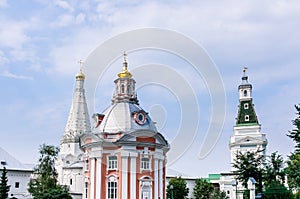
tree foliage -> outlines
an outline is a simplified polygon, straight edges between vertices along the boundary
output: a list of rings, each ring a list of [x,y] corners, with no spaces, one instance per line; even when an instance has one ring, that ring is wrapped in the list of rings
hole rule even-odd
[[[196,179],[195,184],[194,191],[194,195],[196,199],[206,199],[210,198],[211,195],[214,189],[214,187],[208,182],[204,179],[200,178],[198,179]]]
[[[167,198],[174,199],[183,199],[187,197],[189,192],[189,187],[188,189],[187,184],[185,180],[180,177],[175,177],[170,180],[167,186]]]
[[[8,198],[8,194],[10,189],[10,186],[8,184],[7,172],[6,167],[3,167],[1,178],[0,187],[0,199],[4,199]]]
[[[194,195],[196,199],[227,199],[226,193],[217,189],[215,189],[213,185],[206,181],[205,179],[200,178],[195,180]]]
[[[296,115],[297,115],[296,119],[292,121],[293,126],[294,124],[294,129],[287,134],[288,137],[292,138],[296,145],[295,146],[295,151],[290,155],[288,160],[287,161],[287,166],[285,170],[288,177],[288,184],[290,188],[294,190],[299,192],[300,190],[300,103],[299,106],[295,105],[296,111]]]
[[[247,182],[250,177],[253,177],[258,183],[258,191],[261,192],[262,190],[262,160],[263,156],[259,154],[262,152],[258,150],[259,151],[254,152],[250,151],[244,152],[243,153],[239,151],[237,152],[235,160],[232,166],[236,169],[235,173],[237,177],[238,180],[241,181],[244,187],[247,187]]]
[[[275,181],[268,184],[265,189],[266,189],[264,193],[266,199],[292,199],[294,198],[292,192],[286,188],[283,184],[278,181]]]
[[[292,153],[289,157],[288,161],[287,162],[287,166],[285,170],[288,177],[288,184],[290,188],[296,190],[300,191],[300,153]]]
[[[300,104],[297,106],[296,104],[295,106],[297,113],[296,111],[297,116],[295,120],[292,120],[292,124],[294,125],[294,129],[287,134],[288,137],[292,138],[292,139],[295,143],[296,144],[295,149],[295,153],[300,153]]]
[[[29,182],[29,186],[28,190],[32,195],[34,199],[71,199],[71,197],[66,186],[62,186],[58,184],[57,179],[57,172],[55,168],[55,161],[57,157],[59,150],[57,147],[43,144],[39,150],[40,156],[39,160],[39,164],[35,167],[34,171],[35,179],[33,179]]]
[[[285,174],[284,169],[284,161],[281,155],[280,156],[277,152],[273,152],[267,160],[267,163],[264,170],[263,181],[265,182],[265,186],[267,186],[275,183],[276,182],[283,185],[284,181]]]

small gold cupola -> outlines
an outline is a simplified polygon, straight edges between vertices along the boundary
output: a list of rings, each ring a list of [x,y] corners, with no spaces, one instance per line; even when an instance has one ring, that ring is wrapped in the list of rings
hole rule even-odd
[[[118,72],[118,77],[121,78],[131,78],[132,76],[132,75],[128,70],[128,65],[126,59],[126,57],[127,55],[125,51],[123,55],[124,57],[124,59],[122,71],[119,73]]]

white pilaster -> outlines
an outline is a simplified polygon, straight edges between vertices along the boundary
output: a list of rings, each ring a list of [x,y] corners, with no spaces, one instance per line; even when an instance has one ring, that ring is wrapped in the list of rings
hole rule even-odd
[[[158,167],[159,169],[158,164],[158,162],[159,160],[155,158],[154,161],[154,197],[155,199],[158,198],[158,193],[159,195],[158,190],[159,192],[158,187],[159,182],[158,173]]]
[[[90,161],[91,159],[91,166],[90,170],[91,174],[89,175],[91,176],[90,183],[91,181],[90,188],[90,199],[94,199],[95,187],[95,158],[91,158]]]
[[[102,163],[101,158],[97,158],[97,163],[96,178],[96,186],[97,184],[96,191],[96,199],[101,198],[101,184],[102,172],[101,174],[102,168]]]
[[[121,170],[122,174],[122,199],[127,199],[128,193],[128,180],[127,176],[128,172],[128,156],[124,154],[123,153],[121,157],[122,159],[122,166]]]
[[[136,174],[137,170],[136,165],[137,165],[136,163],[137,153],[131,153],[130,156],[131,161],[130,166],[131,164],[130,173],[130,198],[132,199],[136,199]]]
[[[159,163],[159,197],[162,199],[163,197],[163,160],[160,160]]]

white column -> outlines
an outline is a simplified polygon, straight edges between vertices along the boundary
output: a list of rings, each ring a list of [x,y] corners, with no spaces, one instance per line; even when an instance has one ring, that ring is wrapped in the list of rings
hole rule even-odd
[[[130,198],[132,199],[136,199],[136,174],[137,170],[136,165],[137,165],[136,163],[137,153],[133,154],[132,152],[130,155],[131,162],[130,165],[131,165],[130,172]]]
[[[91,171],[90,178],[91,176],[90,183],[91,183],[90,186],[90,199],[94,199],[95,185],[95,158],[91,158],[90,160],[91,162],[91,166],[90,173]]]
[[[157,199],[158,197],[158,193],[159,195],[158,190],[159,179],[158,176],[158,159],[155,158],[154,161],[154,199]]]
[[[123,157],[122,155],[122,166],[121,170],[122,174],[122,199],[127,199],[128,193],[128,177],[127,179],[128,173],[128,156],[124,155]]]
[[[163,199],[163,160],[160,160],[159,163],[159,197],[162,199]]]
[[[101,161],[102,159],[101,158],[97,158],[97,163],[96,178],[96,186],[97,184],[96,191],[96,199],[100,199],[101,195],[101,183],[102,175],[101,177],[102,173],[101,175],[102,167],[102,161]]]

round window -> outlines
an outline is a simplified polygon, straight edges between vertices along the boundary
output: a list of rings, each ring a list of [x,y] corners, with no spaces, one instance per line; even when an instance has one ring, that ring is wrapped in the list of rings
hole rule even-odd
[[[141,125],[145,124],[146,120],[146,116],[144,112],[139,112],[134,114],[134,118],[137,123]]]

